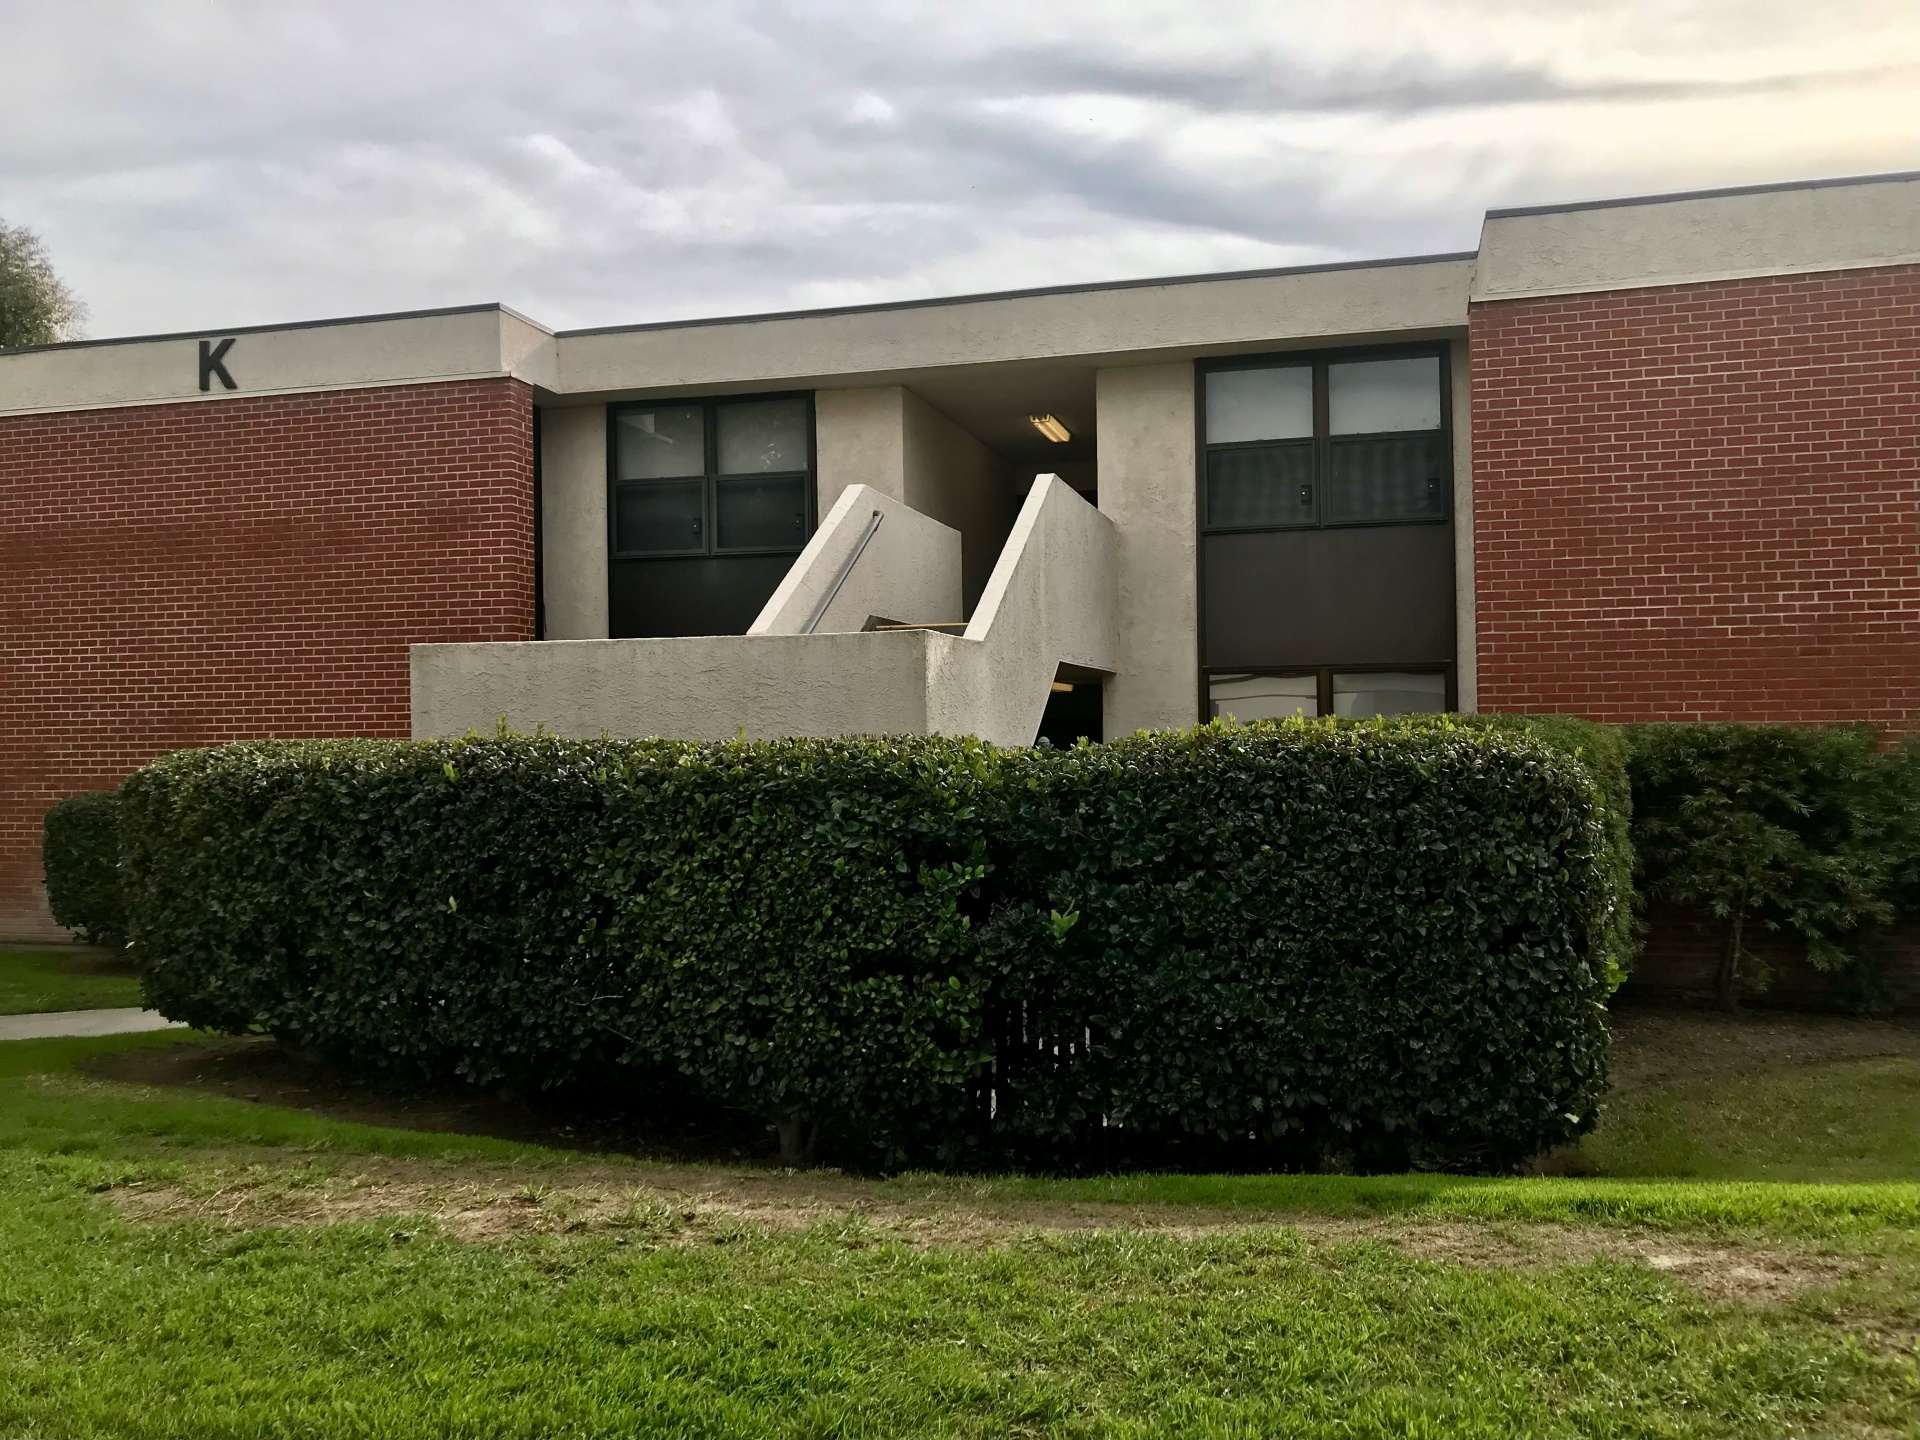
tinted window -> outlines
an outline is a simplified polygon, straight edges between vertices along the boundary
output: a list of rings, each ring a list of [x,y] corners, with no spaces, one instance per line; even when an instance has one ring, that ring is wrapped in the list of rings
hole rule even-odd
[[[684,481],[656,481],[622,484],[616,491],[615,546],[619,553],[698,553],[704,551],[702,481],[695,479]]]
[[[1210,371],[1205,380],[1206,433],[1210,445],[1279,439],[1307,439],[1313,436],[1313,374],[1310,366]]]
[[[1207,462],[1207,524],[1212,527],[1230,527],[1314,523],[1314,452],[1310,444],[1248,447],[1210,452]]]
[[[716,549],[749,549],[800,548],[805,544],[807,509],[804,476],[772,479],[746,478],[721,478],[715,486]]]
[[[1336,673],[1332,677],[1333,710],[1336,716],[1358,718],[1415,713],[1438,713],[1446,710],[1446,683],[1444,674],[1412,672]]]
[[[1452,474],[1441,355],[1413,354],[1361,359],[1328,359],[1204,371],[1203,527],[1212,531],[1441,522],[1450,514]]]
[[[812,529],[811,400],[804,395],[611,407],[611,546],[616,558],[802,550]]]
[[[1335,441],[1329,446],[1327,491],[1324,512],[1327,523],[1349,523],[1373,521],[1441,519],[1447,514],[1446,458],[1441,437],[1435,435]]]
[[[801,398],[724,404],[717,407],[718,472],[722,475],[804,471],[808,465],[807,428],[807,402]]]
[[[1216,674],[1209,678],[1209,700],[1213,718],[1229,717],[1244,722],[1256,720],[1319,715],[1317,672],[1291,675]]]
[[[1441,401],[1439,359],[1436,355],[1412,358],[1329,364],[1328,369],[1329,407],[1329,432],[1336,436],[1440,429],[1441,425]]]
[[[664,409],[618,412],[616,419],[618,478],[625,479],[696,476],[705,473],[704,434],[704,414],[701,406],[683,406]]]

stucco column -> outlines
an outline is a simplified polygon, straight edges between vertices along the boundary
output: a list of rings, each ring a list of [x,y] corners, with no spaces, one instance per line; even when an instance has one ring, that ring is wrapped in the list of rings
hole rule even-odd
[[[1117,533],[1118,670],[1106,687],[1104,731],[1109,740],[1143,728],[1187,727],[1198,721],[1197,539],[1194,374],[1191,362],[1099,370],[1096,381],[1099,508],[1113,519]]]
[[[905,480],[905,392],[898,386],[819,390],[814,394],[817,514],[824,517],[846,488],[856,483],[866,485],[894,499],[908,503]]]
[[[606,409],[602,405],[543,409],[541,416],[542,551],[546,639],[605,639],[609,637],[609,608]]]

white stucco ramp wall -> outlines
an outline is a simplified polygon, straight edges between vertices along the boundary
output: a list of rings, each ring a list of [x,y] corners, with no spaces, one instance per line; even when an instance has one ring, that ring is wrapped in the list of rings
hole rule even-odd
[[[723,739],[898,733],[971,734],[1007,746],[1032,743],[1058,667],[1106,674],[1115,664],[1113,524],[1056,477],[1043,477],[1031,490],[964,636],[925,630],[860,631],[868,615],[892,615],[959,598],[958,534],[865,487],[849,488],[747,635],[414,646],[412,650],[412,730],[416,738],[508,729],[576,737]],[[843,571],[846,579],[811,634],[800,632]],[[845,565],[877,509],[883,518],[850,570]]]
[[[1032,744],[1059,667],[1111,675],[1117,663],[1116,538],[1114,523],[1056,476],[1042,476],[1031,488],[963,637],[930,653],[934,669],[929,686],[929,728],[936,733],[970,733],[1004,745]]]
[[[747,632],[748,636],[804,634],[811,621],[815,634],[861,631],[872,616],[902,623],[954,622],[962,619],[962,534],[864,483],[845,488]]]

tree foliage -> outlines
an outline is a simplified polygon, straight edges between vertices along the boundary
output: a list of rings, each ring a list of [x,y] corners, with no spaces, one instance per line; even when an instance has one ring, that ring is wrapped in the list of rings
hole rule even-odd
[[[1722,1004],[1736,1004],[1742,992],[1763,988],[1766,977],[1747,944],[1752,926],[1788,934],[1802,941],[1814,966],[1836,971],[1859,963],[1861,939],[1888,925],[1912,903],[1920,827],[1920,753],[1912,742],[1890,753],[1879,749],[1877,732],[1866,726],[1809,727],[1696,723],[1636,726],[1631,731],[1634,832],[1646,897],[1703,908],[1723,923],[1724,948],[1719,981]]]
[[[79,338],[86,308],[57,275],[38,235],[24,227],[9,227],[0,219],[0,348],[49,344]]]

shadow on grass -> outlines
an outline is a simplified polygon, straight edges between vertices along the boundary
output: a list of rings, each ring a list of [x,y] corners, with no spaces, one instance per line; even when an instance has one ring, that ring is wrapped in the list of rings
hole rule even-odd
[[[766,1161],[743,1155],[700,1158],[657,1148],[570,1145],[537,1115],[527,1128],[549,1139],[524,1139],[458,1126],[463,1115],[391,1095],[366,1092],[358,1114],[317,1109],[325,1095],[301,1097],[257,1088],[270,1043],[215,1039],[187,1031],[141,1035],[0,1043],[0,1145],[34,1153],[112,1157],[201,1149],[379,1155],[548,1167],[612,1163],[649,1168],[692,1165],[719,1175],[779,1172]],[[1047,1203],[1180,1207],[1276,1219],[1290,1214],[1652,1226],[1820,1234],[1920,1225],[1920,1184],[1826,1184],[1626,1178],[1285,1175],[1134,1174],[1058,1179],[1015,1175],[965,1176],[912,1173],[868,1181],[824,1171],[782,1180],[796,1196],[816,1185],[842,1202],[855,1190],[880,1199],[927,1198],[995,1204]],[[347,1084],[281,1055],[272,1061],[286,1089]],[[245,1062],[222,1073],[222,1056]]]

